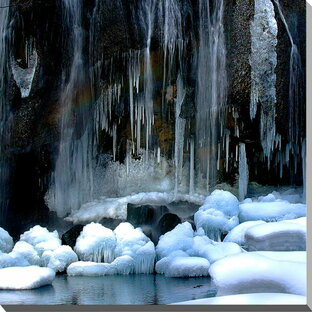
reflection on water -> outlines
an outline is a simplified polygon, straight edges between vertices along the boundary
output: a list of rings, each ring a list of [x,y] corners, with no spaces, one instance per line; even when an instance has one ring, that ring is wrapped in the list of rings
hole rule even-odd
[[[119,276],[89,277],[70,277],[66,275],[62,275],[56,277],[52,285],[33,290],[15,291],[0,291],[0,304],[39,304],[43,305],[56,304],[158,304],[167,304],[182,301],[211,297],[215,296],[216,290],[210,278],[167,278],[161,275],[141,275]]]

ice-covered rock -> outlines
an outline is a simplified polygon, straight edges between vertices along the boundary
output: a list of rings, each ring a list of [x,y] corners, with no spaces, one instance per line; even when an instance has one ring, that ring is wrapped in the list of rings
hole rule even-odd
[[[293,219],[306,216],[306,204],[293,204],[285,201],[263,202],[256,202],[254,201],[250,203],[242,203],[239,208],[240,208],[239,219],[241,223],[248,221],[254,221],[261,220],[269,222],[273,221],[277,221],[289,219]]]
[[[254,252],[250,252],[250,254],[255,254],[267,257],[268,258],[279,261],[289,261],[306,263],[307,261],[307,253],[304,251],[258,251]]]
[[[55,273],[52,269],[48,268],[44,268],[36,266],[29,266],[27,267],[12,267],[8,268],[0,269],[0,289],[18,290],[31,289],[38,288],[42,286],[49,285],[52,283],[55,277]]]
[[[30,265],[28,261],[25,259],[23,255],[13,252],[12,252],[8,254],[6,253],[0,253],[0,268],[15,267],[21,267],[28,266]]]
[[[209,274],[209,270],[210,264],[208,260],[204,258],[198,257],[173,257],[170,261],[168,266],[165,271],[165,275],[169,277],[187,277],[208,276]]]
[[[259,225],[252,227],[247,230],[245,234],[245,238],[246,246],[249,251],[304,251],[306,248],[306,227],[294,222],[287,222],[281,221],[279,222],[273,222]]]
[[[231,193],[227,191],[215,190],[206,199],[203,206],[199,208],[198,212],[195,213],[194,218],[195,224],[197,229],[203,228],[208,237],[216,241],[220,241],[222,233],[226,233],[239,224],[238,216],[239,210],[239,202],[237,198]]]
[[[92,222],[84,227],[82,231],[76,241],[74,249],[78,256],[80,260],[86,261],[97,262],[104,262],[109,263],[113,261],[115,257],[116,239],[115,235],[113,231],[105,227],[100,224]]]
[[[132,257],[135,262],[135,274],[144,273],[152,273],[154,270],[155,256],[156,256],[154,244],[150,240],[143,232],[141,228],[135,228],[129,223],[125,222],[118,225],[114,231],[117,241],[116,256],[124,256],[126,255]]]
[[[190,223],[189,222],[185,222],[178,225],[171,231],[166,233],[160,237],[156,250],[157,254],[157,258],[160,259],[170,255],[172,252],[180,250],[186,252],[192,248],[194,232]]]
[[[39,266],[41,261],[38,253],[33,246],[25,241],[18,241],[15,245],[12,251],[12,253],[18,254],[19,255],[24,258],[28,261],[30,265],[34,265]]]
[[[46,228],[39,226],[41,225],[37,225],[25,232],[20,236],[20,241],[24,241],[34,246],[40,257],[42,255],[44,251],[48,250],[52,250],[56,249],[61,246],[61,241],[60,239],[57,231],[49,232]]]
[[[41,261],[42,265],[50,268],[57,272],[61,272],[65,271],[68,266],[72,263],[78,261],[78,258],[76,254],[72,249],[70,246],[69,246],[64,245],[54,250],[49,250],[45,251],[42,255]]]
[[[70,276],[97,276],[112,275],[117,274],[117,271],[115,267],[108,263],[100,263],[88,261],[79,261],[73,263],[68,266],[67,270],[67,274]]]
[[[245,234],[248,229],[254,226],[262,224],[265,224],[265,221],[260,221],[262,220],[258,221],[250,221],[244,222],[238,225],[231,230],[226,236],[223,241],[224,242],[232,242],[244,247],[246,243],[245,242]]]
[[[110,265],[115,269],[117,274],[124,275],[126,275],[131,274],[135,272],[135,262],[133,258],[129,256],[125,255],[126,256],[121,256],[116,258]]]
[[[0,252],[7,253],[8,253],[12,250],[13,246],[13,240],[12,238],[7,231],[0,227]]]
[[[239,294],[268,292],[287,293],[306,296],[307,276],[306,267],[305,263],[299,262],[274,260],[264,256],[254,253],[241,253],[241,254],[230,256],[222,259],[211,265],[209,272],[218,290],[217,294],[218,296]]]
[[[155,266],[155,271],[159,274],[165,274],[166,271],[172,259],[176,257],[189,257],[189,255],[185,252],[181,250],[177,250],[179,251],[174,251],[168,255],[169,256],[164,257],[158,261],[157,262]]]
[[[253,294],[244,294],[224,296],[219,296],[210,298],[200,299],[174,303],[176,305],[306,305],[307,301],[306,297],[304,296],[295,295],[282,293],[257,293]]]

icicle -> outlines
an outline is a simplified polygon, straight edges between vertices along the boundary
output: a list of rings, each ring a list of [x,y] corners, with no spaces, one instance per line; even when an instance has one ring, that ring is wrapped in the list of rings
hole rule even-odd
[[[190,195],[194,194],[194,141],[192,138],[190,141],[190,180],[189,191]]]
[[[242,201],[244,200],[247,193],[248,181],[249,177],[247,160],[246,153],[245,145],[244,143],[240,143],[239,146],[239,200]]]
[[[116,150],[117,134],[117,125],[115,124],[114,123],[112,132],[113,140],[113,160],[116,161]]]
[[[226,135],[226,172],[228,172],[229,158],[229,148],[230,136],[229,131]]]
[[[302,143],[301,150],[302,164],[303,182],[303,193],[302,198],[303,196],[303,201],[305,204],[306,200],[306,139],[304,139]]]
[[[157,163],[159,164],[161,160],[161,152],[160,154],[161,151],[159,146],[157,149]]]

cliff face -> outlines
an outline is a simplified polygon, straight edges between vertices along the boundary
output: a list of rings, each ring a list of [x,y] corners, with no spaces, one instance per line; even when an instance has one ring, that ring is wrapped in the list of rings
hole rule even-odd
[[[111,130],[99,130],[97,150],[104,154],[113,154],[116,145],[116,160],[125,161],[127,150],[127,140],[131,139],[130,119],[132,90],[128,87],[130,77],[128,73],[134,51],[143,51],[139,57],[140,73],[140,86],[146,86],[147,66],[145,60],[148,52],[153,80],[152,92],[154,117],[150,144],[160,147],[162,155],[172,159],[175,153],[176,123],[180,120],[176,117],[177,78],[180,73],[184,87],[187,91],[181,107],[180,118],[186,122],[184,135],[187,139],[196,136],[196,114],[198,107],[196,103],[198,80],[198,55],[200,48],[200,6],[203,0],[177,1],[177,7],[167,7],[165,0],[163,8],[171,14],[165,23],[160,19],[160,8],[142,8],[140,1],[130,0],[107,1],[81,0],[82,55],[84,85],[79,87],[79,101],[69,122],[75,123],[73,138],[78,139],[84,136],[97,102],[102,95],[102,91],[117,82],[124,81],[119,93],[112,102],[110,125],[116,124],[118,135],[115,143]],[[9,156],[10,172],[6,187],[8,197],[7,212],[0,225],[5,224],[17,233],[35,220],[48,220],[49,211],[44,198],[51,185],[60,147],[61,133],[60,121],[64,112],[61,99],[64,88],[70,79],[70,73],[75,51],[73,47],[75,39],[73,31],[65,21],[64,7],[61,1],[34,1],[12,7],[9,12],[10,26],[10,59],[19,60],[21,68],[27,68],[27,46],[34,46],[37,54],[37,62],[29,96],[22,97],[8,60],[7,103],[12,114],[9,123],[10,141],[5,153]],[[260,114],[250,121],[249,113],[251,82],[251,68],[250,64],[251,42],[250,23],[254,15],[254,0],[224,1],[223,20],[226,53],[227,97],[224,128],[230,133],[229,154],[235,154],[235,147],[241,142],[246,144],[250,180],[265,184],[302,183],[302,177],[294,174],[295,168],[284,165],[283,177],[277,176],[273,158],[270,169],[261,155],[262,149],[260,138]],[[284,25],[275,6],[276,19],[278,23],[276,81],[276,130],[282,137],[282,146],[287,145],[289,110],[289,62],[291,45]],[[282,1],[282,9],[300,52],[303,68],[305,68],[305,0],[295,1]],[[219,182],[234,183],[238,169],[234,155],[228,160],[231,168],[227,171],[221,166],[218,175]],[[298,119],[302,125],[305,121],[305,99],[303,93],[298,110]],[[149,50],[147,51],[149,22],[153,23]],[[142,88],[133,97],[147,96],[147,90]],[[305,126],[299,128],[299,138],[305,138]],[[89,119],[83,111],[83,105],[88,105]],[[210,0],[210,10],[214,10],[215,2]],[[148,15],[150,9],[154,12],[154,18]],[[239,136],[235,135],[236,127],[241,131]],[[164,41],[168,51],[164,53]],[[300,168],[300,160],[294,164]],[[183,41],[183,49],[178,48]]]

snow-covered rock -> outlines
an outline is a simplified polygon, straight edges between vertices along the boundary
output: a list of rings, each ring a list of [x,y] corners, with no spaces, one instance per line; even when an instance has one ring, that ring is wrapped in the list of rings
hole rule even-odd
[[[113,261],[115,257],[116,239],[115,235],[112,230],[105,227],[100,224],[91,222],[91,223],[86,225],[83,229],[76,241],[74,249],[78,256],[80,260],[86,261],[97,262],[104,262],[109,263]]]
[[[28,261],[21,255],[17,253],[13,252],[12,252],[8,254],[6,253],[0,253],[0,268],[15,267],[21,267],[28,266],[30,265]]]
[[[239,206],[240,210],[239,217],[240,222],[242,223],[246,221],[253,221],[262,220],[268,222],[284,220],[289,219],[293,219],[302,217],[306,216],[306,205],[297,203],[298,204],[293,204],[286,201],[262,202],[256,202],[254,201],[250,203],[243,203]]]
[[[80,261],[72,263],[68,266],[67,270],[67,274],[70,276],[97,276],[112,275],[117,274],[117,271],[115,267],[110,264],[106,263],[99,263],[88,261]]]
[[[244,222],[238,225],[231,230],[226,236],[223,241],[224,242],[233,242],[243,247],[245,246],[245,234],[248,229],[254,226],[262,224],[265,224],[265,221],[260,221],[250,221]]]
[[[70,246],[69,246],[64,245],[52,251],[50,250],[44,252],[42,256],[41,261],[42,265],[50,268],[57,272],[61,272],[65,271],[68,266],[72,263],[78,261],[78,258],[76,254],[72,249]]]
[[[169,263],[169,265],[165,271],[165,275],[169,277],[189,277],[208,276],[209,274],[209,270],[210,264],[208,260],[204,258],[196,257],[173,257]]]
[[[39,266],[41,261],[38,253],[35,249],[33,245],[30,244],[25,241],[18,241],[15,245],[12,251],[12,253],[20,255],[21,257],[26,259],[29,263],[30,265],[34,265]]]
[[[117,274],[124,275],[126,275],[131,274],[135,272],[135,262],[133,258],[129,256],[125,255],[126,256],[121,256],[116,258],[110,265],[115,269]]]
[[[195,224],[197,229],[203,228],[208,237],[216,241],[220,241],[220,234],[228,232],[236,226],[237,226],[239,222],[238,218],[239,208],[239,202],[237,198],[231,193],[227,191],[215,190],[206,199],[203,206],[199,208],[198,212],[195,213],[194,218]]]
[[[306,248],[306,231],[305,227],[301,225],[294,222],[287,222],[281,221],[279,222],[274,222],[258,225],[250,228],[246,231],[245,236],[246,246],[249,251],[304,251]]]
[[[168,255],[169,256],[164,257],[158,261],[157,262],[155,266],[155,269],[158,274],[165,274],[166,271],[172,259],[176,257],[189,257],[189,255],[185,252],[181,250],[177,250],[179,251],[174,251]]]
[[[306,251],[259,251],[255,252],[250,252],[250,254],[255,254],[267,257],[268,258],[279,261],[289,261],[306,263],[307,261],[307,255]]]
[[[268,292],[287,293],[305,296],[307,283],[306,267],[305,263],[299,262],[274,260],[264,256],[254,253],[241,253],[241,254],[230,256],[222,259],[211,265],[209,272],[218,290],[217,296],[249,293]]]
[[[57,231],[49,232],[46,228],[39,226],[41,225],[37,225],[25,232],[20,236],[20,241],[24,241],[34,246],[40,257],[42,255],[44,251],[57,249],[57,248],[61,246],[61,241],[60,239]]]
[[[143,232],[141,228],[135,228],[129,223],[125,222],[118,225],[114,231],[117,241],[117,245],[115,253],[117,257],[126,255],[131,257],[135,263],[135,274],[144,273],[152,273],[154,270],[155,256],[156,256],[154,244],[150,240]]]
[[[12,250],[13,246],[13,240],[12,238],[7,231],[0,227],[0,252],[7,253],[8,253]]]
[[[12,267],[8,268],[0,269],[0,289],[18,290],[31,289],[38,288],[42,286],[49,285],[52,283],[55,277],[55,273],[52,269],[48,268],[43,268],[36,266],[29,266],[27,267]]]
[[[303,296],[281,293],[255,293],[253,294],[244,294],[224,296],[219,296],[210,298],[200,299],[174,303],[174,305],[306,305],[307,301],[307,297]]]

